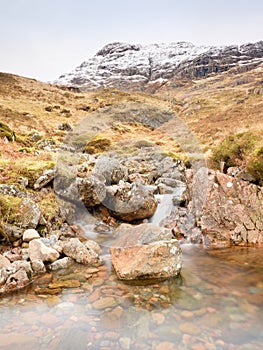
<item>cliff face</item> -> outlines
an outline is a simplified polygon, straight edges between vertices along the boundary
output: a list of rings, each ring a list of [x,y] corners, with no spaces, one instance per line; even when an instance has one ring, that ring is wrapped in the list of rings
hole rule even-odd
[[[236,67],[238,72],[246,71],[254,68],[263,62],[263,41],[252,44],[247,44],[239,46],[225,46],[221,47],[201,46],[194,46],[192,43],[182,42],[167,44],[137,45],[122,43],[111,43],[102,48],[94,57],[84,62],[70,73],[62,75],[54,83],[80,87],[85,90],[89,90],[104,87],[115,87],[127,90],[149,90],[152,86],[159,87],[171,79],[190,78],[199,78],[223,72]]]

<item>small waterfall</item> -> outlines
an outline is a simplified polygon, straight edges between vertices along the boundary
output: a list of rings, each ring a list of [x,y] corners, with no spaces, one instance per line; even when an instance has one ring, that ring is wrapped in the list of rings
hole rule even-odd
[[[150,218],[149,222],[155,225],[160,225],[161,221],[170,215],[173,208],[173,201],[174,194],[163,194],[161,195],[157,195],[155,196],[158,201],[158,205],[155,214]]]

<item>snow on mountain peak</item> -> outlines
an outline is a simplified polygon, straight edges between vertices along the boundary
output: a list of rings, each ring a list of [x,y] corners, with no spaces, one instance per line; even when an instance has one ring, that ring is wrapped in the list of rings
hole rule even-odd
[[[91,89],[103,87],[114,87],[126,89],[144,90],[148,85],[152,85],[156,82],[163,83],[170,79],[184,77],[192,78],[220,72],[230,69],[241,61],[245,64],[257,64],[260,60],[262,63],[263,51],[263,42],[243,45],[239,47],[234,45],[217,47],[213,46],[196,46],[191,43],[182,41],[168,44],[163,43],[144,45],[119,42],[109,43],[96,53],[96,55],[84,62],[70,73],[63,75],[54,83],[80,87],[84,89]]]

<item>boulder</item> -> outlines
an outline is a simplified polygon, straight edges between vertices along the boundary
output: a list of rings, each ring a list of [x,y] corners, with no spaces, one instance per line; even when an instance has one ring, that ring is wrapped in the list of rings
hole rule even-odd
[[[174,239],[170,230],[158,227],[151,224],[143,224],[135,226],[123,224],[116,230],[116,235],[117,239],[111,247],[110,252],[113,266],[119,279],[124,280],[149,279],[163,279],[173,277],[178,275],[182,267],[182,252],[178,241]]]
[[[120,182],[119,186],[115,190],[107,189],[107,198],[103,203],[107,208],[111,210],[112,215],[124,221],[130,222],[134,220],[149,218],[153,215],[157,207],[157,202],[151,190],[146,186],[140,183],[135,183],[131,184],[123,182]]]
[[[96,205],[99,205],[104,199],[106,195],[105,178],[102,176],[94,174],[90,174],[88,177],[82,178],[77,178],[77,187],[80,197],[82,201],[86,207],[92,207]]]
[[[85,244],[81,243],[78,238],[72,238],[67,241],[63,242],[61,242],[63,251],[64,254],[69,257],[73,259],[77,262],[83,264],[91,266],[100,266],[102,263],[100,258],[98,254],[92,248],[88,248]]]
[[[41,239],[35,239],[29,242],[29,257],[32,262],[37,261],[35,260],[40,260],[44,262],[53,262],[59,258],[60,254],[54,249],[50,247],[48,247],[43,243]]]
[[[34,185],[34,189],[37,190],[39,190],[47,185],[53,180],[54,180],[56,173],[56,168],[52,168],[54,169],[49,169],[45,171],[44,171],[43,175],[40,176],[36,181]]]
[[[36,228],[39,222],[41,215],[41,211],[39,206],[36,202],[29,198],[25,198],[22,202],[19,210],[19,214],[16,220],[17,227],[18,226],[20,226],[24,228]]]
[[[23,236],[23,241],[26,242],[30,242],[31,240],[40,238],[40,236],[38,232],[34,229],[28,229],[24,231]]]
[[[250,183],[241,179],[218,172],[211,172],[209,179],[207,196],[205,205],[202,212],[200,225],[204,236],[204,240],[206,244],[217,245],[227,245],[234,244],[238,245],[255,244],[263,243],[263,188]]]

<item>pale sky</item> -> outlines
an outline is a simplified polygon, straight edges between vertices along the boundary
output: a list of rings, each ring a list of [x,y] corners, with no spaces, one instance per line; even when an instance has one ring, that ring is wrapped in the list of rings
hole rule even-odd
[[[45,81],[50,81],[54,80],[64,73],[70,71],[92,56],[107,43],[117,41],[146,44],[152,43],[186,41],[196,44],[214,45],[239,44],[263,40],[263,0],[106,0],[0,0],[0,71],[12,73]]]

